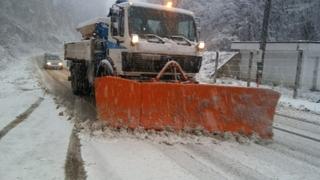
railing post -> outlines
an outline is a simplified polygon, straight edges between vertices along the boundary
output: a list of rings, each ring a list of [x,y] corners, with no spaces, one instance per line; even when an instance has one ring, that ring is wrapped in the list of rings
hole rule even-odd
[[[318,56],[317,58],[316,56],[314,69],[313,76],[313,81],[312,90],[315,91],[317,90],[318,83],[316,82],[318,82],[318,78],[319,72],[318,74],[320,61]]]
[[[297,69],[296,74],[295,83],[293,97],[295,100],[298,96],[298,90],[300,87],[301,76],[302,68],[303,55],[303,51],[301,50],[299,50],[298,53]]]
[[[215,65],[215,69],[213,78],[213,82],[216,83],[217,81],[218,71],[219,57],[219,53],[217,50],[216,54]]]
[[[253,60],[253,52],[250,52],[249,65],[247,79],[247,87],[250,87],[251,85],[251,75]]]

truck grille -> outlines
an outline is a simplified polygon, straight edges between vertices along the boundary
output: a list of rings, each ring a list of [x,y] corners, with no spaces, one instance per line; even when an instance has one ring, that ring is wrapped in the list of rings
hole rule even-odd
[[[168,61],[173,60],[179,63],[183,70],[187,73],[198,73],[200,69],[202,61],[202,57],[194,56],[180,56],[182,55],[176,56],[178,55],[171,56],[155,54],[130,53],[124,52],[122,54],[122,70],[126,72],[152,72],[157,73],[161,71],[161,70],[165,65]]]

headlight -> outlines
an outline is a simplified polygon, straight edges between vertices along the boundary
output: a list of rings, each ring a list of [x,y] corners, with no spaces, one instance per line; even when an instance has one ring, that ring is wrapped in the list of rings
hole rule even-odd
[[[168,1],[166,5],[167,8],[172,8],[173,4],[173,2],[172,1]]]
[[[131,41],[132,45],[134,45],[138,43],[139,41],[139,36],[136,34],[132,34],[132,38]]]
[[[205,48],[205,42],[204,41],[200,41],[198,44],[198,49],[200,50],[204,50]]]
[[[63,66],[63,63],[59,62],[61,63],[58,63],[59,66]]]
[[[52,65],[51,62],[47,62],[47,65],[50,65],[48,66]]]

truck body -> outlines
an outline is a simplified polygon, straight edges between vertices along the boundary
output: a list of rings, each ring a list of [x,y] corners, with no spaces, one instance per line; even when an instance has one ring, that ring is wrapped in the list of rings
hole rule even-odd
[[[112,74],[129,79],[145,80],[149,80],[153,78],[158,74],[168,61],[175,60],[182,68],[188,77],[192,78],[199,72],[202,61],[202,56],[204,48],[199,48],[199,42],[195,17],[193,13],[186,10],[158,5],[143,3],[122,2],[112,6],[108,18],[100,18],[80,24],[77,29],[81,33],[83,38],[80,42],[76,42],[65,44],[65,59],[69,61],[71,76],[74,92],[85,94],[89,92],[94,86],[94,81],[96,77]],[[167,72],[168,78],[171,72]],[[112,69],[107,69],[112,65]]]
[[[210,133],[225,132],[241,133],[248,136],[255,134],[267,139],[272,138],[272,123],[276,105],[280,96],[277,92],[270,90],[225,86],[199,84],[193,80],[195,74],[199,72],[202,61],[202,54],[205,48],[204,42],[199,42],[194,14],[188,11],[167,6],[139,3],[126,2],[125,0],[117,0],[116,4],[110,9],[109,18],[98,19],[81,24],[77,29],[82,35],[83,41],[65,44],[65,59],[69,61],[71,76],[71,83],[74,94],[81,95],[87,95],[94,92],[98,118],[107,122],[109,126],[116,128],[140,128],[158,130],[172,129],[178,131],[186,131],[190,132],[201,129]]]

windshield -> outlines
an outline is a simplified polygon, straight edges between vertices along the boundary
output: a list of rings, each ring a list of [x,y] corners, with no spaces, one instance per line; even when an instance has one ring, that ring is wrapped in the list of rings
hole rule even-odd
[[[55,55],[46,55],[46,59],[48,60],[59,61],[60,60],[59,56]]]
[[[197,41],[196,35],[196,31],[195,24],[193,17],[189,15],[176,13],[172,12],[158,10],[145,8],[141,7],[131,7],[129,10],[129,26],[130,34],[136,34],[140,35],[149,34],[153,34],[161,37],[182,36],[186,38],[191,41]]]

